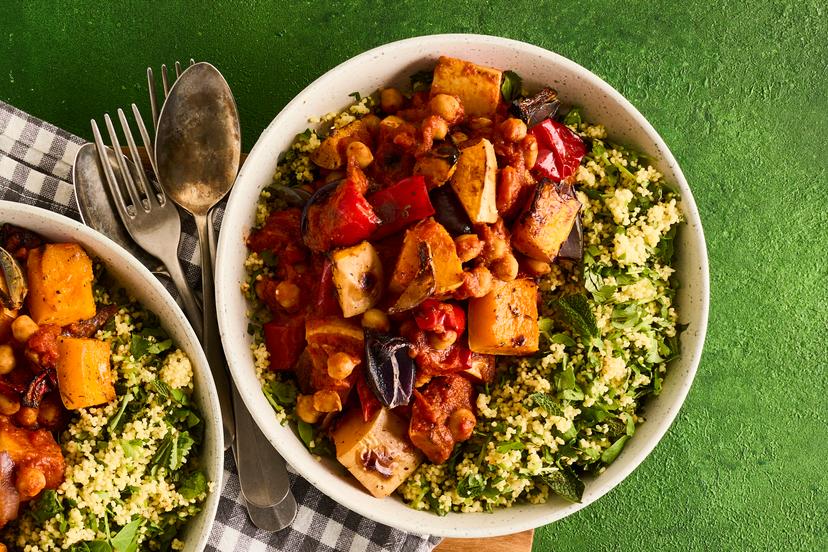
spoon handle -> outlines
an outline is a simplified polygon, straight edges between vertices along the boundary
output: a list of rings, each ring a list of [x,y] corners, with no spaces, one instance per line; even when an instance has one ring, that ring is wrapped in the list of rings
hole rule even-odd
[[[224,432],[225,450],[233,444],[235,437],[235,425],[229,380],[225,365],[225,359],[221,344],[216,313],[212,257],[211,253],[208,230],[208,216],[203,214],[194,216],[199,239],[201,258],[203,302],[202,306],[203,322],[203,339],[202,343],[211,369],[219,399]]]

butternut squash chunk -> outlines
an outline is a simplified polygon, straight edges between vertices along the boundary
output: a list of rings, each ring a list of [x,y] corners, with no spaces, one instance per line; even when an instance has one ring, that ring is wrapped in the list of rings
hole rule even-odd
[[[472,222],[476,224],[483,223],[493,223],[497,221],[498,215],[496,200],[497,159],[492,143],[484,138],[480,142],[461,150],[456,169],[450,180],[451,185]]]
[[[111,402],[116,396],[110,368],[110,347],[108,343],[99,340],[86,338],[60,337],[58,341],[58,359],[56,368],[59,388],[62,401],[67,410],[75,410]]]
[[[319,148],[311,154],[311,160],[320,167],[327,169],[337,169],[343,166],[344,156],[345,149],[349,143],[356,141],[361,142],[371,148],[371,135],[365,123],[361,120],[356,120],[341,128],[334,131],[326,138],[322,142]]]
[[[500,100],[500,91],[502,75],[501,71],[458,59],[442,56],[434,70],[433,79],[430,93],[432,97],[440,93],[458,96],[467,115],[473,117],[492,117],[495,113]]]
[[[420,263],[419,242],[428,242],[434,270],[435,290],[435,295],[445,294],[458,288],[463,283],[463,275],[462,264],[457,254],[453,239],[446,229],[432,218],[428,218],[421,221],[406,232],[401,251],[389,287],[392,292],[401,293],[406,289],[421,269]]]
[[[469,347],[473,352],[497,355],[525,355],[538,351],[539,335],[537,301],[537,285],[530,279],[517,279],[512,281],[496,281],[492,291],[484,297],[471,299],[468,308],[468,333]]]
[[[572,191],[571,186],[565,184],[560,186],[549,180],[542,180],[538,185],[532,199],[518,218],[512,229],[511,243],[515,248],[529,257],[546,262],[551,262],[557,255],[561,246],[567,239],[575,223],[581,204]]]
[[[409,476],[413,473],[422,460],[422,455],[411,443],[407,436],[408,425],[404,420],[387,408],[381,408],[369,422],[364,422],[360,408],[354,408],[346,413],[331,435],[336,446],[337,458],[374,497],[381,498],[388,496]]]
[[[30,250],[27,263],[29,290],[28,296],[30,315],[37,324],[55,324],[61,326],[91,318],[97,313],[92,291],[93,274],[92,261],[80,245],[72,243],[61,244],[48,244],[39,249]]]

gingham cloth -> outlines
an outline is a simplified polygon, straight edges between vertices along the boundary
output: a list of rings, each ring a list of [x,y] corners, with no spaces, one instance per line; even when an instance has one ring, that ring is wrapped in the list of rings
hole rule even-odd
[[[305,551],[428,552],[440,542],[439,538],[408,534],[374,522],[345,508],[323,494],[302,478],[291,473],[291,489],[299,506],[298,515],[290,527],[274,534],[258,530],[249,520],[244,506],[232,453],[228,452],[225,457],[224,482],[217,515],[206,551],[277,551],[294,552]],[[84,140],[0,101],[0,198],[33,205],[74,218],[79,219],[71,177],[72,164],[77,150]],[[179,252],[185,270],[192,285],[197,286],[200,273],[194,223],[184,218],[181,225],[185,234]],[[220,225],[221,209],[214,219]]]

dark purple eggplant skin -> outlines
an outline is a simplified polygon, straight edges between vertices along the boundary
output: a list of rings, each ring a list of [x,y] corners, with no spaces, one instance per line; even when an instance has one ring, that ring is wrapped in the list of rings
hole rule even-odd
[[[465,210],[450,185],[446,184],[433,189],[429,193],[430,200],[435,210],[434,219],[443,226],[452,236],[456,236],[473,233],[472,224]]]
[[[305,203],[302,212],[300,220],[300,229],[303,237],[307,234],[308,228],[308,221],[307,217],[309,209],[311,206],[317,203],[324,202],[335,190],[342,181],[341,179],[325,185],[315,191]]]
[[[411,344],[405,339],[370,330],[365,330],[365,348],[367,363],[367,380],[378,400],[387,407],[392,408],[409,403],[412,395],[415,370],[415,362],[408,354]]]
[[[580,212],[566,241],[562,244],[558,253],[558,257],[565,259],[580,261],[583,259],[583,232]]]
[[[560,106],[560,102],[557,98],[557,93],[553,88],[545,87],[534,95],[514,100],[510,107],[511,114],[523,120],[530,128],[540,122],[548,118],[554,118],[557,114],[558,110]]]

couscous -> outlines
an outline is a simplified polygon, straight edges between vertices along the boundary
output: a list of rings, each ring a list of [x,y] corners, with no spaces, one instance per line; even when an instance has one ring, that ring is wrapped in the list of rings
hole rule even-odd
[[[415,74],[408,94],[389,88],[356,100],[348,109],[312,121],[322,128],[297,135],[256,207],[256,226],[248,239],[248,280],[242,287],[251,304],[248,330],[253,336],[252,354],[263,388],[279,423],[295,422],[298,435],[314,454],[333,456],[376,497],[396,492],[410,506],[438,513],[486,511],[520,502],[541,503],[553,495],[580,502],[584,487],[582,475],[601,473],[620,453],[642,420],[645,397],[659,393],[669,361],[677,356],[680,327],[673,302],[677,285],[672,264],[674,235],[682,217],[678,196],[644,157],[608,139],[605,127],[584,121],[577,107],[564,110],[553,89],[526,94],[518,75],[443,57],[434,70]]]
[[[0,341],[13,352],[13,368],[0,377],[0,462],[10,461],[10,470],[3,473],[0,541],[7,549],[34,552],[57,550],[86,551],[172,550],[183,548],[182,532],[187,520],[199,512],[212,484],[198,467],[203,424],[193,400],[193,372],[189,357],[168,338],[155,315],[133,300],[77,244],[48,244],[30,232],[5,225],[2,230],[3,253],[28,273],[28,297],[25,304],[4,302],[4,323],[0,323]],[[43,374],[43,384],[32,383],[21,396],[10,392],[29,378]],[[9,291],[9,266],[4,264],[4,287]],[[40,470],[46,476],[38,478],[34,470]]]

